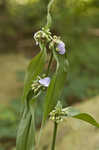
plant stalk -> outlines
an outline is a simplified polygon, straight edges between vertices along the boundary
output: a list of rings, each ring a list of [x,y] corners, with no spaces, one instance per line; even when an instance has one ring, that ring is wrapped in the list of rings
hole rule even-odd
[[[51,54],[48,66],[47,73],[46,72],[47,76],[48,76],[50,68],[52,61],[53,57],[53,53],[51,53]]]
[[[57,129],[58,125],[55,121],[54,126],[53,138],[51,150],[55,150],[55,145],[56,141]]]
[[[49,29],[51,26],[52,22],[51,11],[50,13],[51,9],[51,8],[54,2],[54,0],[50,0],[48,5],[47,12],[47,25],[46,25]]]

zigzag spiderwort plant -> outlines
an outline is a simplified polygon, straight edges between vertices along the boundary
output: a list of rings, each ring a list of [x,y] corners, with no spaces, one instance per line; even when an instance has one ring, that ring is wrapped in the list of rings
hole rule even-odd
[[[35,104],[38,98],[41,94],[43,91],[47,93],[46,94],[44,102],[44,110],[42,122],[43,126],[50,115],[50,119],[54,121],[55,127],[54,125],[53,140],[51,150],[55,150],[55,142],[58,124],[62,121],[67,117],[71,117],[83,120],[99,128],[99,124],[88,114],[77,111],[71,107],[63,108],[60,102],[57,103],[58,99],[60,99],[62,90],[64,86],[64,82],[66,79],[68,69],[67,50],[64,43],[61,39],[61,38],[56,36],[55,34],[54,37],[50,31],[51,24],[51,20],[52,21],[50,13],[52,4],[53,4],[54,0],[51,0],[48,5],[47,25],[35,34],[34,36],[37,46],[38,44],[41,50],[31,61],[27,69],[27,70],[24,83],[24,90],[23,94],[22,107],[20,123],[18,128],[17,135],[16,146],[16,150],[35,150],[36,141],[35,140],[35,117],[34,113],[35,109]],[[50,72],[50,67],[53,60],[54,58],[56,61],[56,70],[52,77],[51,78],[49,74]],[[47,71],[44,71],[45,64],[47,59],[47,47],[49,47],[50,51],[50,59],[48,64]]]

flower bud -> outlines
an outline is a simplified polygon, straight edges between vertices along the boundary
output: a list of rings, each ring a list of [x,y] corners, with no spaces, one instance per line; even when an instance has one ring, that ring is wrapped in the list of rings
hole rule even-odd
[[[59,42],[57,45],[56,50],[60,53],[58,54],[64,55],[66,51],[64,42],[60,41]]]
[[[55,121],[53,122],[59,123],[63,121],[64,117],[62,114],[62,106],[59,100],[54,110],[53,109],[51,113],[50,111],[50,120]]]
[[[49,42],[52,38],[51,35],[51,31],[50,33],[49,29],[41,28],[43,29],[39,31],[34,34],[34,38],[36,42],[36,46],[37,45],[40,43],[45,43],[45,44]]]
[[[61,55],[64,55],[66,51],[65,45],[63,41],[61,41],[60,37],[54,36],[53,35],[53,40],[50,42],[49,47],[51,49],[55,48],[57,52]]]

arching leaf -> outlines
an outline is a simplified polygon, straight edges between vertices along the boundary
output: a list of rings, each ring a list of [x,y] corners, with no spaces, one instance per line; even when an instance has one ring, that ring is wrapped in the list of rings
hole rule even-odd
[[[21,118],[18,129],[17,134],[16,146],[16,150],[35,150],[35,129],[34,112],[34,105],[36,98],[39,94],[37,95],[35,95],[31,88],[32,83],[37,77],[37,76],[41,74],[44,68],[45,63],[46,59],[46,48],[42,47],[42,51],[36,56],[32,59],[29,65],[26,73],[24,85],[23,102],[23,108],[21,114]]]
[[[32,59],[28,67],[25,78],[24,87],[23,100],[25,100],[31,88],[31,83],[32,85],[33,79],[34,81],[36,77],[41,74],[44,68],[45,63],[46,59],[46,49],[44,48],[42,48],[42,51]]]
[[[86,113],[81,113],[77,110],[71,107],[67,107],[69,108],[66,108],[66,111],[67,117],[71,117],[79,119],[91,124],[92,125],[99,128],[99,123],[90,115]]]
[[[22,117],[20,121],[17,133],[16,146],[16,150],[35,150],[35,128],[34,113],[34,103],[36,99],[33,100],[33,97],[32,100],[29,100],[25,101],[24,106],[24,110],[22,114]]]
[[[51,82],[47,90],[47,93],[45,99],[44,109],[43,122],[45,122],[50,112],[55,106],[61,95],[62,90],[64,86],[64,84],[66,80],[67,75],[68,63],[66,54],[64,55],[62,55],[58,54],[54,49],[53,51],[53,55],[56,60],[57,64],[57,66],[56,71],[51,80]]]

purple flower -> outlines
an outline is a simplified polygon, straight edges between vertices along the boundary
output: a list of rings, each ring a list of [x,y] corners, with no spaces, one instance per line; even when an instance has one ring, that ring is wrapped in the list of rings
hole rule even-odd
[[[46,77],[44,78],[39,80],[39,83],[45,87],[48,87],[50,83],[50,77]]]
[[[61,53],[61,55],[65,54],[66,51],[64,42],[60,41],[57,46],[57,49],[60,55]]]

